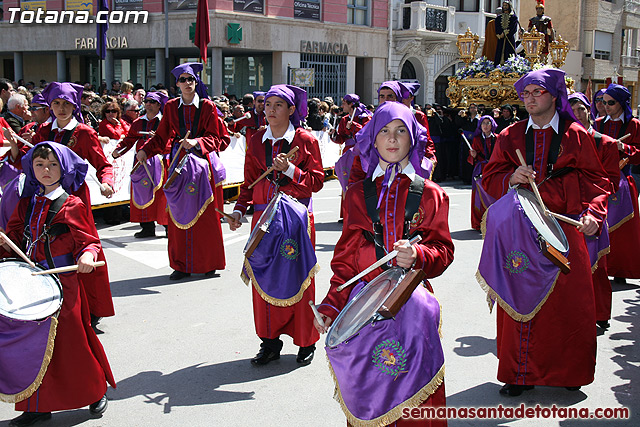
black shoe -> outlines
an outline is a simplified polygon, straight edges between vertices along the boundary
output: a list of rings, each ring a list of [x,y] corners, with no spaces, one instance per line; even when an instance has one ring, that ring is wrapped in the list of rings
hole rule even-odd
[[[24,427],[33,425],[40,421],[49,420],[51,417],[51,412],[23,412],[21,415],[15,418],[10,421],[9,426],[14,427]]]
[[[506,384],[499,390],[500,394],[512,396],[517,396],[521,395],[524,391],[528,390],[532,390],[534,387],[533,385],[520,385],[510,384]]]
[[[104,394],[100,400],[96,402],[91,404],[89,407],[90,413],[94,415],[99,415],[105,412],[107,408],[108,404],[107,396],[106,393]]]
[[[274,351],[267,347],[262,343],[259,351],[257,355],[252,359],[251,358],[251,363],[258,366],[265,365],[274,360],[278,360],[280,357],[280,352]]]
[[[600,320],[602,321],[596,321],[596,325],[602,329],[606,330],[607,329],[610,327],[610,323],[609,322],[605,320]]]
[[[614,277],[614,278],[613,282],[617,284],[626,284],[626,279],[621,277]]]
[[[581,386],[577,386],[575,387],[565,387],[567,390],[572,391],[577,391],[581,389]]]
[[[314,357],[314,352],[316,348],[314,344],[310,346],[304,347],[300,347],[296,360],[298,364],[306,365],[310,364]]]
[[[134,236],[136,238],[145,238],[156,237],[155,230],[155,229],[148,228],[144,228],[140,231],[135,233]]]
[[[169,277],[170,280],[180,280],[190,276],[192,274],[183,272],[176,270],[174,270]]]
[[[208,278],[214,277],[216,274],[216,270],[212,270],[210,271],[206,273],[205,272],[205,277]]]
[[[91,321],[91,325],[94,329],[96,327],[102,318],[103,317],[96,316],[92,314],[90,316]]]

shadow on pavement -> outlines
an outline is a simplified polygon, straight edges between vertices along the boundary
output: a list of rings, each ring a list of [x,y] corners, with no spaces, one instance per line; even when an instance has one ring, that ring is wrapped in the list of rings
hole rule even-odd
[[[478,336],[457,337],[456,341],[460,346],[453,349],[456,354],[463,357],[470,357],[481,356],[487,354],[492,354],[497,357],[496,340]]]
[[[121,400],[138,396],[146,397],[145,403],[157,405],[165,413],[170,413],[173,407],[186,406],[206,405],[254,399],[253,386],[247,384],[244,388],[251,391],[222,391],[217,389],[222,386],[232,384],[241,384],[276,376],[287,374],[301,367],[295,360],[296,355],[283,355],[280,360],[271,362],[268,366],[256,367],[252,366],[249,359],[236,360],[212,365],[195,365],[167,374],[157,371],[149,371],[141,372],[132,377],[118,381],[117,389],[108,391],[109,400]]]
[[[316,234],[321,231],[327,231],[342,232],[343,225],[342,223],[338,223],[337,220],[336,221],[322,222],[316,222],[315,224]]]
[[[120,280],[111,282],[111,292],[113,297],[120,297],[155,294],[160,292],[152,289],[152,288],[169,285],[174,285],[187,282],[201,280],[205,280],[209,279],[203,274],[192,274],[191,276],[179,281],[169,281],[169,274],[164,273],[154,276]],[[219,277],[217,273],[212,278]]]
[[[451,238],[454,240],[466,241],[475,240],[482,240],[482,234],[474,229],[466,229],[468,230],[463,230],[451,232]]]

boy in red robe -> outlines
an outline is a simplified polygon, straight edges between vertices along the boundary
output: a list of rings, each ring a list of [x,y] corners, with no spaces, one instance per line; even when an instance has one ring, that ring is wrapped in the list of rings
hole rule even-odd
[[[107,382],[115,388],[115,383],[108,361],[101,344],[90,325],[89,309],[84,288],[79,284],[79,277],[92,271],[101,245],[93,223],[82,200],[70,193],[77,190],[83,184],[87,169],[86,163],[68,148],[53,142],[44,142],[36,146],[22,158],[23,171],[26,175],[23,197],[7,225],[7,237],[19,246],[22,242],[27,222],[31,245],[26,249],[33,261],[51,268],[77,264],[77,272],[59,274],[64,297],[58,319],[58,323],[51,360],[39,387],[29,398],[16,403],[16,410],[25,412],[10,422],[10,426],[19,427],[31,425],[38,421],[51,418],[51,412],[78,408],[89,405],[90,412],[95,415],[103,414],[107,407]],[[43,235],[45,220],[52,204],[62,202],[62,206],[51,221],[51,225],[64,224],[69,229],[50,240],[50,258],[55,265],[48,265],[45,244],[37,239]],[[13,256],[12,251],[0,236],[0,257]],[[28,210],[32,213],[26,221]]]
[[[265,113],[269,124],[266,129],[256,133],[248,143],[245,164],[245,176],[233,214],[234,221],[226,219],[233,231],[242,225],[240,221],[251,202],[254,207],[252,229],[271,199],[280,191],[296,199],[308,207],[312,244],[315,245],[315,229],[311,207],[312,193],[317,192],[323,187],[324,174],[318,144],[314,136],[301,126],[302,119],[307,115],[307,94],[303,89],[289,85],[274,85],[265,96]],[[311,278],[311,284],[306,288],[300,301],[290,306],[276,306],[264,300],[254,285],[252,289],[254,318],[256,332],[262,341],[259,352],[252,360],[253,365],[264,365],[279,358],[283,343],[279,335],[286,334],[293,337],[294,344],[300,347],[296,361],[301,364],[308,364],[312,361],[319,334],[313,326],[313,314],[308,302],[315,299],[315,281]],[[272,163],[275,171],[271,178],[261,180],[252,189],[248,188]],[[295,147],[299,148],[293,159],[288,161],[285,154]],[[267,152],[271,153],[267,159]]]

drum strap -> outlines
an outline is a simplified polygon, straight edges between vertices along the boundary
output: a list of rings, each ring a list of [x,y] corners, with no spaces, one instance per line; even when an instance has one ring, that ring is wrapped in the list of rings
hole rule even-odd
[[[617,138],[618,139],[625,135],[629,122],[625,121],[626,122],[623,122],[621,127],[618,133]],[[601,120],[600,122],[596,122],[596,126],[598,126],[597,132],[604,133],[604,128],[605,120]]]
[[[558,134],[554,132],[548,154],[547,165],[547,174],[552,174],[554,165],[556,162],[559,154],[562,138],[565,132],[565,122],[563,118],[560,118],[558,127],[559,131]],[[534,162],[534,152],[535,148],[534,131],[531,126],[525,136],[526,152],[526,161],[528,165],[532,165]]]
[[[60,142],[60,144],[67,146],[78,124],[76,124],[76,125],[73,129],[65,131],[63,136]],[[58,133],[52,130],[54,129],[51,129],[49,133],[49,140],[51,141],[55,141],[55,137]]]
[[[159,126],[160,120],[158,119],[156,119],[154,124],[151,130],[156,131]],[[149,131],[149,120],[147,120],[146,123],[145,127],[145,131]],[[186,134],[186,131],[185,132]]]
[[[271,167],[273,162],[273,149],[271,141],[266,141],[265,146],[265,162],[267,169]],[[275,174],[280,172],[273,170],[267,177],[268,180],[280,186],[288,184],[290,180],[290,178],[283,174],[279,180],[275,180]],[[282,139],[282,145],[280,153],[287,153],[290,151],[291,145],[286,139]]]
[[[369,231],[363,231],[365,239],[374,243],[376,251],[376,258],[379,260],[385,256],[384,242],[383,235],[384,229],[380,220],[379,210],[377,207],[378,197],[376,185],[374,181],[370,179],[364,179],[363,184],[365,201],[367,212],[373,223],[373,232]],[[412,219],[418,211],[422,197],[425,182],[424,178],[416,175],[410,185],[405,205],[405,212],[403,232],[403,239],[411,239],[409,233]],[[382,267],[385,271],[390,266],[386,265]]]
[[[69,195],[65,192],[54,200],[51,203],[45,220],[43,234],[37,238],[45,237],[45,254],[49,268],[55,268],[53,259],[50,248],[50,237],[55,237],[61,235],[70,231],[68,225],[63,223],[58,223],[50,225],[53,219],[61,209]],[[33,199],[31,199],[28,205],[25,220],[23,238],[23,248],[28,248],[33,238],[31,234],[29,222],[33,208]]]
[[[192,132],[191,133],[191,137],[194,138],[199,137],[198,130],[199,120],[201,111],[204,103],[204,99],[200,99],[199,106],[196,110],[191,128]],[[178,110],[179,126],[179,132],[180,138],[183,138],[187,131],[185,122],[184,118],[183,109],[184,105],[180,105]]]

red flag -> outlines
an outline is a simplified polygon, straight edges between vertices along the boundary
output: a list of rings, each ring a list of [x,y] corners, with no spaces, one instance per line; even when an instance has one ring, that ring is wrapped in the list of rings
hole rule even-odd
[[[593,94],[592,81],[590,76],[588,82],[585,92],[585,95],[590,102],[593,100]]]
[[[207,48],[208,44],[211,40],[210,31],[209,11],[208,0],[198,0],[195,39],[195,44],[200,50],[200,56],[206,65],[207,60]]]

